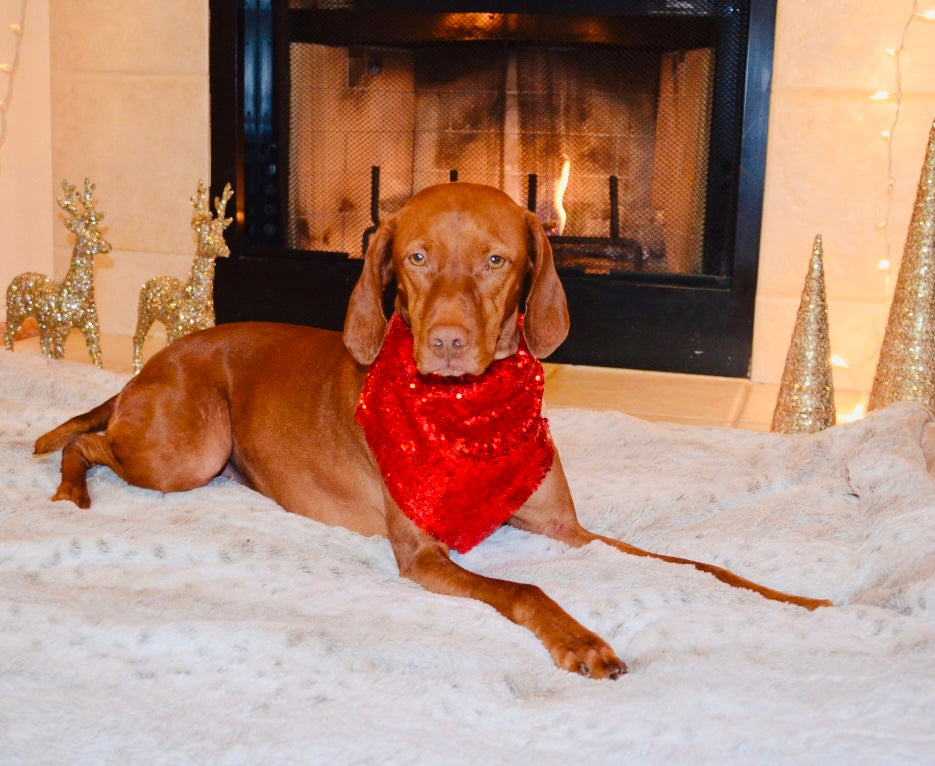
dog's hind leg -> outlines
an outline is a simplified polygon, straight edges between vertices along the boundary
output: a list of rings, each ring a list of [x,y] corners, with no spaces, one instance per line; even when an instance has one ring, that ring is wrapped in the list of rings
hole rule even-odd
[[[90,499],[87,488],[86,473],[92,465],[103,464],[113,467],[116,462],[105,437],[94,432],[106,429],[113,415],[117,399],[117,394],[91,410],[70,419],[38,438],[34,447],[34,454],[45,454],[62,448],[62,480],[51,500],[70,500],[81,508],[90,508]]]
[[[51,499],[55,501],[62,500],[69,500],[75,503],[79,508],[86,509],[90,507],[90,498],[87,487],[86,474],[89,468],[99,464],[106,465],[119,473],[118,466],[111,450],[107,437],[94,433],[85,433],[76,437],[66,444],[62,451],[61,471],[62,477],[60,485]]]

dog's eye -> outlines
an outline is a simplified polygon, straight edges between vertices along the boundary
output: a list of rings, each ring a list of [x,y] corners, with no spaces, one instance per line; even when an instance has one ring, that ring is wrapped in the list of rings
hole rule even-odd
[[[417,252],[410,255],[408,259],[410,263],[416,266],[421,266],[425,265],[426,261],[426,257],[422,252]]]
[[[490,255],[487,260],[487,266],[492,269],[497,269],[502,268],[506,264],[507,260],[503,256],[497,255]]]

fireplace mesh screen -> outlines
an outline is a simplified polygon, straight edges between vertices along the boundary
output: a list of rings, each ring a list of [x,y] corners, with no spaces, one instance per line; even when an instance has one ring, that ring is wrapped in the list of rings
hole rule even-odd
[[[715,54],[713,48],[655,49],[602,46],[557,46],[492,42],[435,43],[405,46],[342,46],[293,42],[290,47],[291,78],[287,244],[294,249],[345,252],[359,258],[374,220],[394,213],[416,190],[454,178],[497,186],[534,211],[551,235],[559,266],[600,274],[635,270],[701,274]],[[555,194],[564,177],[568,181],[561,198]]]

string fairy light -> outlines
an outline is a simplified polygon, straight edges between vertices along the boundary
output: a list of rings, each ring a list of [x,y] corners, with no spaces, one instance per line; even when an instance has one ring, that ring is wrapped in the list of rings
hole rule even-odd
[[[19,19],[18,23],[10,23],[9,28],[14,37],[13,55],[11,61],[0,63],[0,72],[6,75],[6,88],[0,103],[0,149],[2,149],[7,137],[7,114],[13,95],[13,86],[19,63],[21,43],[23,38],[27,0],[22,0]]]
[[[870,95],[870,99],[876,101],[895,100],[895,106],[890,129],[880,132],[887,145],[887,201],[884,219],[876,227],[884,232],[885,242],[885,256],[876,264],[879,270],[887,272],[887,288],[889,288],[892,244],[889,228],[892,213],[896,181],[893,168],[893,141],[900,115],[903,97],[902,76],[902,56],[904,52],[907,35],[914,21],[918,19],[926,21],[935,21],[935,9],[920,9],[919,0],[913,0],[911,13],[903,26],[898,46],[894,48],[887,48],[885,54],[895,60],[895,91],[879,90]]]
[[[886,144],[886,203],[883,219],[876,224],[874,229],[883,233],[884,253],[876,262],[876,269],[885,275],[885,294],[889,295],[892,289],[892,242],[890,222],[893,214],[896,183],[893,145],[900,119],[903,99],[902,60],[909,31],[916,21],[935,22],[935,8],[921,8],[918,0],[913,0],[911,11],[903,25],[897,47],[887,47],[883,53],[894,61],[895,75],[895,89],[891,91],[882,87],[869,95],[871,101],[879,103],[894,102],[893,115],[890,127],[881,131],[881,138]],[[877,327],[878,343],[873,344],[873,350],[864,359],[850,362],[839,354],[832,355],[831,362],[834,367],[856,384],[858,380],[853,370],[861,368],[875,360],[879,343],[882,339],[883,327]],[[851,413],[838,413],[838,422],[846,422],[864,417],[866,406],[860,402]],[[867,399],[863,386],[856,385],[861,391],[861,399]]]

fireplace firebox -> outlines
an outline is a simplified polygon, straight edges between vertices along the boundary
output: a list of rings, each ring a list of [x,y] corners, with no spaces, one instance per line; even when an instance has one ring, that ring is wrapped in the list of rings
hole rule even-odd
[[[366,0],[211,0],[212,173],[215,187],[234,180],[237,215],[228,235],[232,257],[217,265],[214,301],[219,322],[250,319],[289,321],[339,329],[370,238],[378,222],[424,186],[461,179],[498,186],[535,213],[549,234],[572,314],[572,332],[550,361],[741,377],[749,375],[775,0],[584,0],[575,3]]]

